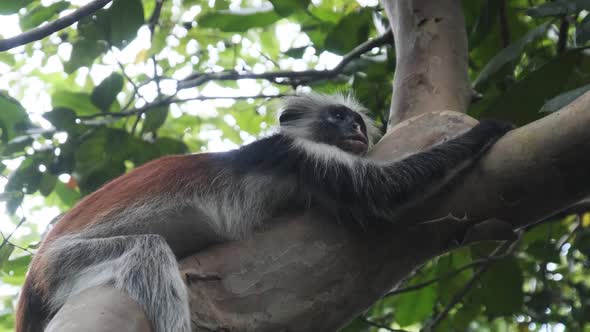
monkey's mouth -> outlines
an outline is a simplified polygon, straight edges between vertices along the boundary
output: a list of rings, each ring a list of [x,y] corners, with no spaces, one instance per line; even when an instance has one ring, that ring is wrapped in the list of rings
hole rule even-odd
[[[346,137],[344,140],[344,142],[355,144],[360,144],[358,143],[365,145],[365,146],[369,144],[368,143],[367,138],[362,135],[354,135],[352,136]]]
[[[342,148],[347,151],[357,154],[366,152],[366,151],[368,147],[368,141],[366,137],[359,135],[355,135],[353,136],[349,136],[342,140]]]

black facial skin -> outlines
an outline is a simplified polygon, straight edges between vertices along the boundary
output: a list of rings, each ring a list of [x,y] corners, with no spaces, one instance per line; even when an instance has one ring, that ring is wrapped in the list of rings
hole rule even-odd
[[[356,155],[362,155],[366,153],[368,149],[368,139],[366,126],[361,116],[357,113],[344,106],[338,105],[334,105],[320,111],[319,117],[322,121],[317,121],[314,130],[314,140],[331,145],[336,146],[343,150]]]

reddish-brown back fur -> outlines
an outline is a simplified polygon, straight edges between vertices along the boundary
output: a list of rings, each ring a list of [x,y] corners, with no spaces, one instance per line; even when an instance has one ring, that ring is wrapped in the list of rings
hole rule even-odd
[[[43,253],[48,244],[63,235],[81,230],[104,219],[101,218],[133,204],[167,192],[190,195],[198,188],[199,184],[206,183],[212,178],[221,166],[211,162],[208,154],[176,156],[165,157],[148,163],[108,183],[82,200],[59,220],[43,240],[42,244],[32,261],[28,275],[22,289],[16,311],[16,332],[41,332],[49,314],[45,298],[48,292],[48,286],[41,274],[46,263]]]

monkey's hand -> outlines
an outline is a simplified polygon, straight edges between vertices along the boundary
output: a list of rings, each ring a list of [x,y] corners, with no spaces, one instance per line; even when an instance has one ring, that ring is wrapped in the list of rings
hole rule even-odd
[[[474,127],[464,135],[458,139],[464,138],[466,140],[472,140],[481,142],[482,146],[481,147],[473,146],[479,153],[484,152],[508,132],[514,129],[516,127],[511,123],[506,121],[489,119],[482,119],[479,124]]]

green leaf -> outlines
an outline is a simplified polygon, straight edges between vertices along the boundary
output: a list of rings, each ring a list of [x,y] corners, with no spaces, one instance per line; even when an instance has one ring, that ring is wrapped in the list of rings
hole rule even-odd
[[[421,288],[415,291],[400,294],[396,296],[395,313],[396,322],[403,327],[420,322],[432,315],[437,296],[437,284],[435,283],[425,287]],[[427,273],[413,278],[407,286],[415,285],[430,280],[434,277],[432,268]]]
[[[510,62],[514,61],[521,57],[526,46],[537,39],[543,36],[550,25],[550,21],[545,23],[530,31],[524,36],[499,52],[488,62],[477,78],[473,83],[476,89],[484,83],[503,67],[505,65]]]
[[[84,140],[75,151],[75,172],[78,176],[78,183],[81,193],[85,195],[95,190],[108,181],[126,172],[124,161],[130,158],[133,146],[132,136],[126,130],[107,128],[103,127],[95,130],[89,135]]]
[[[123,162],[115,161],[110,162],[102,163],[102,167],[94,170],[91,172],[84,174],[84,176],[79,178],[79,187],[82,195],[87,195],[95,191],[105,184],[109,181],[125,173],[125,166]]]
[[[560,254],[559,250],[555,245],[545,242],[536,242],[527,246],[526,251],[525,249],[526,254],[535,259],[540,261],[547,262],[559,262],[560,258]]]
[[[101,9],[92,15],[82,18],[78,23],[78,30],[80,37],[90,40],[100,40],[105,41],[110,38],[111,16],[110,9]]]
[[[316,48],[316,53],[323,51],[325,42],[328,34],[332,32],[335,24],[331,23],[322,23],[318,24],[314,23],[309,25],[301,25],[301,31],[305,33],[309,37],[313,44],[314,48]]]
[[[149,110],[145,113],[146,115],[145,119],[143,123],[143,128],[142,133],[154,132],[158,130],[164,123],[168,114],[169,106],[161,106]]]
[[[462,248],[442,257],[437,264],[437,277],[443,277],[440,282],[439,289],[439,294],[444,304],[448,304],[458,291],[463,288],[466,283],[470,280],[473,275],[472,269],[465,270],[451,277],[446,277],[454,271],[472,262],[470,248]]]
[[[81,67],[90,67],[96,58],[107,51],[109,46],[107,41],[110,35],[111,23],[110,12],[106,10],[99,10],[93,15],[84,18],[78,22],[78,39],[74,42],[71,56],[69,61],[64,64],[65,73],[71,74]]]
[[[116,99],[117,94],[122,90],[124,82],[123,76],[117,73],[113,73],[103,80],[93,91],[91,95],[91,102],[95,105],[101,110],[107,112],[111,105]]]
[[[571,231],[567,225],[567,223],[561,222],[546,222],[538,225],[525,233],[522,241],[525,248],[531,244],[536,243],[551,247],[552,246],[552,239],[556,241],[565,235],[569,234]]]
[[[310,0],[270,0],[276,13],[283,17],[286,17],[294,13],[294,12],[307,9],[310,3]]]
[[[32,194],[38,190],[41,182],[42,174],[39,170],[39,166],[42,162],[40,155],[36,154],[29,157],[23,161],[18,169],[14,172],[11,175],[5,189],[7,191],[20,191],[24,189],[27,194]]]
[[[8,199],[6,203],[6,207],[8,214],[13,215],[20,206],[24,198],[24,194],[21,193],[20,195],[14,195],[10,198]]]
[[[56,129],[61,130],[69,131],[73,129],[76,125],[76,115],[71,109],[58,107],[49,112],[44,113],[43,116],[45,118],[52,123],[52,124]]]
[[[81,38],[73,44],[72,54],[69,61],[64,64],[64,69],[67,74],[71,74],[81,67],[90,67],[96,58],[100,55],[104,53],[108,50],[108,45],[104,41]]]
[[[47,21],[50,21],[52,18],[57,17],[60,12],[68,8],[70,4],[65,1],[59,1],[61,2],[54,3],[48,6],[38,5],[21,17],[19,21],[20,25],[23,30],[28,30],[32,28],[36,27]]]
[[[19,102],[9,96],[0,90],[0,122],[1,138],[2,142],[7,142],[15,137],[18,133],[18,132],[28,128],[30,125],[27,113],[26,112]]]
[[[44,196],[46,196],[50,195],[54,188],[56,184],[57,180],[57,176],[54,175],[47,172],[44,172],[42,176],[39,189],[40,193]]]
[[[351,13],[340,20],[327,35],[325,41],[324,46],[327,50],[337,54],[345,54],[360,44],[368,40],[369,36],[369,33],[372,23],[370,10],[362,10],[360,11]]]
[[[320,20],[324,23],[328,23],[335,24],[340,20],[344,13],[341,11],[336,9],[335,6],[328,1],[324,1],[318,5],[314,5],[308,8],[314,19],[314,23],[318,23],[317,22],[316,18]]]
[[[452,317],[452,327],[458,331],[468,331],[469,324],[474,321],[476,317],[480,314],[481,310],[481,305],[475,305],[470,303],[468,304],[463,304],[460,309],[456,311],[456,312]]]
[[[575,240],[572,242],[574,248],[578,250],[585,255],[590,257],[590,230],[586,228],[576,234]]]
[[[60,181],[58,181],[55,186],[54,191],[63,203],[68,207],[73,207],[74,205],[81,197],[80,193],[76,190],[68,187]]]
[[[304,47],[291,48],[285,52],[283,53],[286,55],[293,58],[302,58],[303,55],[305,51],[309,46],[302,46]]]
[[[78,69],[82,67],[91,67],[95,59],[100,55],[106,52],[108,49],[107,45],[104,42],[93,40],[80,39],[74,43],[71,56],[69,61],[64,64],[64,70],[66,74],[72,74]]]
[[[544,104],[540,111],[541,112],[554,112],[559,110],[565,106],[569,104],[577,98],[585,93],[590,90],[590,84],[581,87],[561,94],[551,99]]]
[[[546,2],[540,5],[530,8],[526,10],[526,14],[532,17],[538,18],[552,16],[560,16],[573,14],[578,12],[584,9],[590,9],[590,1],[584,0],[559,0],[551,2]]]
[[[12,67],[15,66],[16,62],[14,55],[9,53],[3,52],[1,53],[0,54],[0,62],[2,62]]]
[[[187,153],[188,149],[185,143],[181,141],[174,139],[166,137],[160,137],[156,140],[155,145],[159,152],[160,156],[167,155],[172,155],[183,154]]]
[[[7,261],[14,249],[14,247],[12,244],[5,242],[4,242],[2,247],[0,249],[0,268],[2,268]]]
[[[27,256],[23,256],[10,260],[6,261],[2,268],[3,271],[7,273],[12,272],[15,274],[20,274],[24,275],[26,272],[28,268],[31,261],[32,257],[31,255],[25,255]]]
[[[339,332],[360,332],[369,331],[367,324],[360,319],[357,318],[351,322],[345,327],[339,330]]]
[[[481,297],[486,308],[486,312],[489,317],[493,317],[504,316],[518,313],[522,306],[524,301],[523,288],[523,275],[517,260],[514,258],[508,258],[494,263],[484,274],[480,280],[481,288],[477,288],[475,296],[481,296]]]
[[[101,111],[92,103],[91,98],[87,93],[79,92],[75,92],[63,90],[59,90],[52,95],[52,106],[55,108],[64,108],[72,110],[78,115],[88,115],[100,113]]]
[[[22,256],[11,260],[6,261],[2,268],[3,274],[2,278],[2,282],[12,285],[18,286],[22,286],[30,263],[32,258],[31,254],[30,255]]]
[[[121,47],[125,46],[135,38],[138,30],[144,23],[144,12],[141,0],[115,0],[109,10],[111,23],[110,28],[110,42],[117,47]]]
[[[106,152],[106,148],[108,143],[108,128],[101,128],[98,130],[94,131],[83,140],[75,151],[75,169],[76,173],[81,174],[89,173],[96,169],[100,168],[105,161],[110,157]]]
[[[590,15],[586,15],[582,21],[581,23],[576,26],[576,42],[578,45],[582,45],[589,41],[590,39]]]
[[[491,31],[495,24],[497,20],[500,6],[501,2],[494,0],[487,0],[482,3],[480,13],[471,32],[469,36],[469,48],[475,48],[483,40],[484,40]]]
[[[0,15],[8,15],[17,13],[20,9],[24,7],[33,2],[33,0],[2,0],[4,1],[0,1]]]
[[[32,136],[26,135],[18,136],[6,143],[1,150],[3,156],[9,156],[16,153],[23,153],[24,149],[32,144],[33,140]]]
[[[268,9],[243,9],[239,11],[221,11],[209,12],[203,15],[198,18],[198,23],[201,27],[218,29],[222,31],[231,32],[244,32],[251,28],[267,26],[277,21],[281,18],[274,10]]]
[[[141,165],[149,161],[157,158],[162,155],[157,148],[154,143],[150,143],[144,140],[133,137],[128,148],[130,152],[129,159],[136,165]]]
[[[588,73],[590,69],[590,58],[584,54],[582,50],[571,50],[555,58],[513,85],[509,90],[494,101],[489,108],[482,112],[481,116],[485,117],[508,120],[518,125],[523,125],[542,117],[544,114],[539,112],[545,101],[555,96],[574,85],[588,84],[590,80]]]

